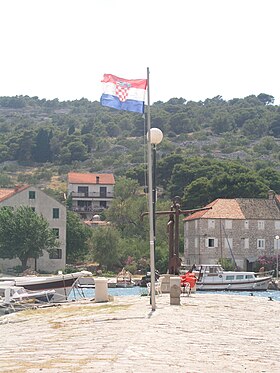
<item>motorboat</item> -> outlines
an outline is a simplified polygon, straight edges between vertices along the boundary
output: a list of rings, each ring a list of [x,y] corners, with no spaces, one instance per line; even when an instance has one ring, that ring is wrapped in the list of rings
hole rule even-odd
[[[132,279],[132,274],[128,271],[126,271],[123,267],[122,271],[119,272],[116,279],[116,287],[118,288],[122,288],[133,287],[135,286],[135,282]]]
[[[15,286],[13,281],[5,281],[0,283],[0,316],[11,313],[32,308],[36,307],[40,305],[46,304],[51,302],[55,294],[55,289],[43,290],[35,291],[27,290],[23,287],[19,286]]]
[[[27,302],[33,301],[34,303],[39,302],[50,302],[55,295],[55,291],[54,289],[34,291],[30,290],[26,290],[23,286],[16,286],[13,281],[5,281],[0,283],[0,296],[4,302],[8,303],[9,302],[20,302],[29,301]]]
[[[272,274],[266,274],[258,275],[254,272],[240,271],[225,271],[221,265],[217,264],[202,264],[196,266],[191,273],[194,273],[197,278],[196,286],[196,290],[224,290],[247,291],[262,291],[267,290],[270,283],[272,279]]]
[[[58,301],[67,300],[69,295],[71,291],[78,283],[80,278],[87,277],[91,277],[92,273],[88,271],[80,271],[72,273],[64,274],[60,274],[48,276],[34,276],[8,277],[0,277],[0,282],[7,281],[14,281],[14,285],[22,287],[27,290],[32,291],[43,291],[55,289],[55,293],[52,299],[54,301]]]

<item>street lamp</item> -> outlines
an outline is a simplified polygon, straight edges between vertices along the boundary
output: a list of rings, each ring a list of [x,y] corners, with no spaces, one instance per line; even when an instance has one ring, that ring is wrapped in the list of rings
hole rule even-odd
[[[149,182],[149,194],[152,198],[152,229],[149,230],[153,232],[153,243],[150,247],[154,246],[150,254],[150,261],[151,283],[151,289],[150,294],[151,298],[152,310],[155,310],[155,241],[156,237],[155,230],[156,203],[156,146],[161,142],[163,138],[163,134],[161,130],[157,128],[151,128],[147,134],[148,146],[151,146],[153,151],[153,161],[152,174],[151,171],[151,166],[149,169],[149,179],[151,179]]]
[[[151,128],[150,133],[150,141],[152,146],[153,156],[153,166],[152,181],[152,185],[153,205],[153,224],[154,236],[154,240],[155,242],[156,234],[156,226],[155,222],[156,218],[156,202],[157,198],[156,181],[156,145],[160,144],[163,138],[163,134],[161,130],[157,128]]]
[[[276,258],[276,276],[277,282],[278,284],[278,280],[279,266],[279,257],[278,259],[279,253],[279,248],[278,244],[279,240],[280,237],[277,235],[275,236],[276,242],[276,247],[277,251]]]

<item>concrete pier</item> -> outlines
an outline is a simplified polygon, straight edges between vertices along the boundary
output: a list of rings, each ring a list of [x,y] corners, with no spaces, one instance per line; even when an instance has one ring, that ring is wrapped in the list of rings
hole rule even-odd
[[[188,296],[181,296],[180,306],[169,304],[170,298],[169,294],[156,295],[156,311],[152,312],[149,297],[145,296],[115,297],[113,301],[98,303],[87,301],[74,302],[56,307],[25,311],[0,317],[0,372],[49,373],[68,372],[91,373],[107,372],[118,373],[166,372],[187,373],[207,373],[228,372],[280,373],[279,346],[280,324],[280,302],[261,297],[253,296],[217,295],[197,292]]]

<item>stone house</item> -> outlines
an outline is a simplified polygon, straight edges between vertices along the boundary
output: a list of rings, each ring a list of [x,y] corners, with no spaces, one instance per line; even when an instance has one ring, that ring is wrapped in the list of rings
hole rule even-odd
[[[114,197],[114,190],[115,180],[113,174],[80,173],[70,172],[68,175],[68,197],[71,197],[72,201],[72,210],[79,213],[84,219],[89,219],[93,216],[103,211],[104,209],[109,207]]]
[[[279,196],[276,196],[271,192],[268,199],[246,198],[224,199],[217,199],[208,205],[212,209],[197,212],[189,216],[184,219],[184,260],[187,265],[198,264],[215,264],[219,259],[234,258],[237,266],[245,270],[252,270],[255,262],[261,255],[276,255],[280,246],[280,241],[274,237],[280,236],[280,221]]]
[[[46,250],[43,255],[37,259],[29,259],[28,264],[30,268],[38,271],[42,271],[50,273],[64,269],[66,264],[66,207],[39,189],[33,186],[28,186],[27,185],[11,189],[0,189],[0,207],[9,206],[16,208],[23,206],[30,206],[37,214],[41,214],[48,222],[50,228],[54,230],[59,242],[59,246],[54,253],[50,254]],[[5,272],[10,269],[21,264],[20,259],[12,259],[12,260],[0,258],[0,271]]]

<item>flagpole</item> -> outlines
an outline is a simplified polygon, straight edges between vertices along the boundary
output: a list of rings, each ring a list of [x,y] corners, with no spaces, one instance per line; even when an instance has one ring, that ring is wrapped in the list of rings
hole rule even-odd
[[[152,162],[151,139],[150,132],[151,128],[150,107],[150,95],[149,72],[149,67],[147,67],[147,131],[148,135],[147,148],[148,177],[148,196],[149,224],[150,232],[149,236],[150,248],[150,262],[151,282],[151,286],[150,291],[152,311],[155,311],[156,307],[155,300],[155,263],[154,240],[154,235],[153,212],[153,196],[152,173]]]

